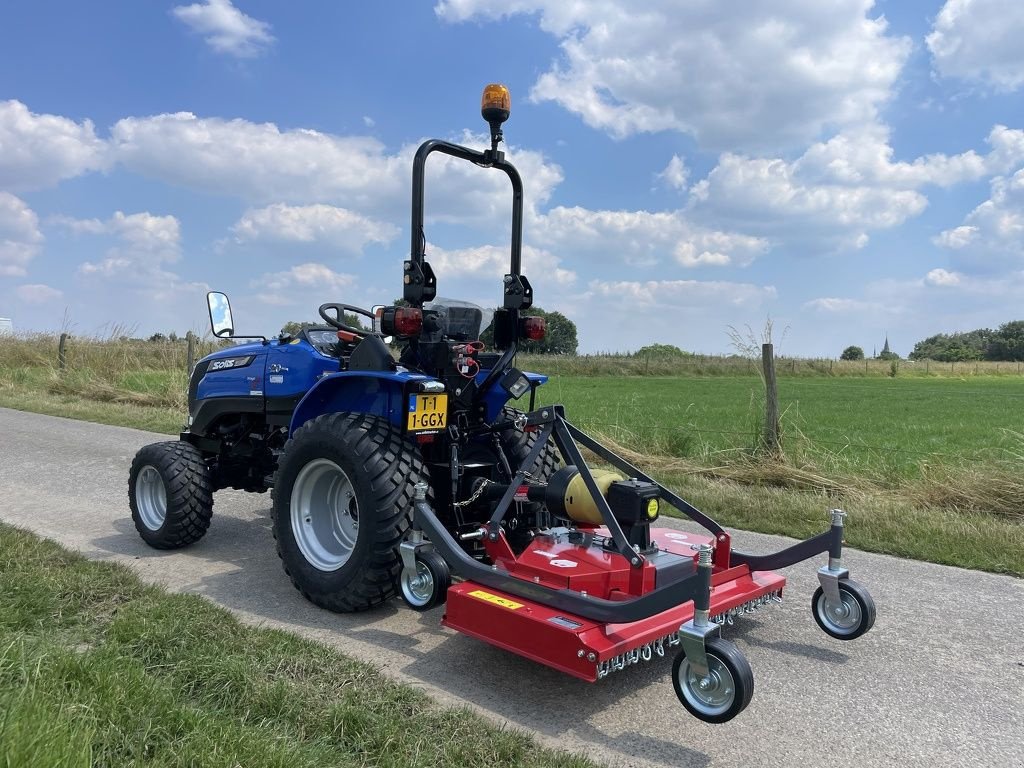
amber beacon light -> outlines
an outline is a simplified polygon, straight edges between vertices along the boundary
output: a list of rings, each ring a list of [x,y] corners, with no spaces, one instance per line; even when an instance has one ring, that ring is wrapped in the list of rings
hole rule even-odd
[[[511,99],[509,90],[504,85],[493,83],[485,86],[481,100],[481,115],[489,124],[491,133],[492,149],[496,149],[497,145],[502,139],[501,125],[510,117]]]

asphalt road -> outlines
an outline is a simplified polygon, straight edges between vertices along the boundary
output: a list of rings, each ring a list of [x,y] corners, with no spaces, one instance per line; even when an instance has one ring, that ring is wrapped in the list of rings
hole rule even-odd
[[[137,535],[129,518],[126,489],[129,463],[138,447],[167,437],[150,433],[0,409],[0,517],[97,558],[128,563],[145,579],[178,591],[202,594],[253,623],[296,631],[370,662],[444,702],[469,705],[497,721],[530,731],[545,743],[581,752],[613,766],[930,766],[1024,766],[1024,582],[1012,578],[852,551],[845,558],[853,577],[870,588],[879,607],[875,629],[858,640],[846,643],[831,639],[819,630],[808,611],[818,560],[789,568],[786,601],[739,621],[724,634],[738,644],[754,668],[755,692],[749,708],[729,724],[707,725],[689,716],[677,701],[671,685],[669,656],[619,672],[594,685],[579,681],[440,627],[441,609],[418,615],[398,602],[368,614],[341,617],[316,608],[295,592],[276,558],[269,525],[269,496],[222,490],[216,495],[214,521],[206,537],[188,549],[167,553],[150,550]],[[739,548],[768,552],[787,543],[787,539],[739,532],[733,539]]]

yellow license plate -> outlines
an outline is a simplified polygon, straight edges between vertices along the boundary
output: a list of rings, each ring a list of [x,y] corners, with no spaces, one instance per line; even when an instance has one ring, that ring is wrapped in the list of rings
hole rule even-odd
[[[448,403],[447,394],[413,394],[409,396],[407,423],[407,431],[420,433],[440,431],[446,427]]]

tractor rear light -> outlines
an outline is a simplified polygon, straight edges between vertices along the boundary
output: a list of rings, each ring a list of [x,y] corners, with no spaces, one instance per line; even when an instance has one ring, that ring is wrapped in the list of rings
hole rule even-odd
[[[359,337],[355,334],[351,332],[338,329],[337,336],[339,340],[350,343],[358,340]]]
[[[409,307],[389,307],[384,309],[380,321],[381,330],[386,335],[395,335],[403,337],[418,336],[422,332],[423,320],[422,312],[419,308]]]
[[[531,340],[542,340],[546,334],[546,320],[541,317],[525,317],[521,319],[521,335],[525,338]]]

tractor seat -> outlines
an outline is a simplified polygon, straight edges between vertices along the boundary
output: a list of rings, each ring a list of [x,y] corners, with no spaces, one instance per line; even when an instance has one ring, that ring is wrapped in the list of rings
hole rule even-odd
[[[388,347],[378,335],[366,335],[357,345],[349,357],[347,371],[378,371],[387,372],[396,370],[396,364]]]

